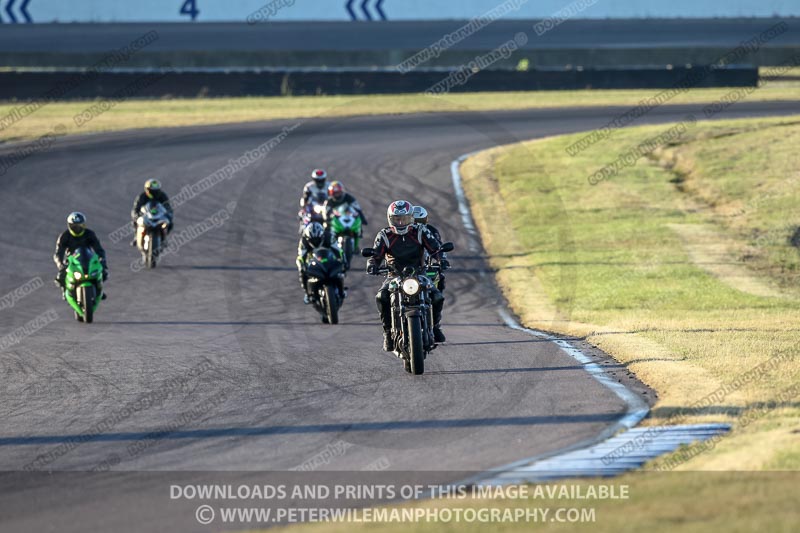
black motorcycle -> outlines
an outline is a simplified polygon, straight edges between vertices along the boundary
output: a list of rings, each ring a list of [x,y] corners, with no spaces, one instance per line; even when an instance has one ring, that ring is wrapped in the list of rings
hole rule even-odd
[[[338,254],[329,248],[319,247],[312,251],[306,267],[306,273],[308,277],[308,285],[314,307],[321,315],[323,323],[338,324],[338,313],[345,296],[344,279],[345,275],[343,262]]]
[[[390,294],[391,316],[391,334],[394,340],[395,354],[403,359],[405,371],[418,375],[423,374],[425,356],[437,346],[433,333],[433,310],[430,298],[430,289],[434,287],[433,283],[426,274],[429,267],[424,266],[419,268],[407,267],[399,273],[387,267],[381,267],[378,272],[391,276],[388,287]],[[361,252],[363,257],[372,257],[376,254],[374,248],[364,248]],[[451,252],[454,248],[453,244],[449,242],[442,245],[438,252]]]

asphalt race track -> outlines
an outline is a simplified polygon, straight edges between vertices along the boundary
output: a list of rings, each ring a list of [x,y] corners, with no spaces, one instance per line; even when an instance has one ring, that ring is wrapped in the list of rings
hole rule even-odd
[[[6,294],[39,275],[45,284],[0,313],[3,336],[48,311],[59,318],[0,351],[0,470],[92,470],[111,464],[114,470],[136,471],[233,472],[232,479],[254,471],[283,471],[306,464],[325,450],[334,450],[313,468],[354,472],[372,468],[392,472],[427,471],[446,482],[457,471],[478,471],[565,447],[597,435],[622,415],[625,405],[556,347],[505,327],[496,310],[503,304],[479,253],[471,252],[457,209],[450,173],[450,161],[466,152],[523,139],[599,127],[623,109],[602,108],[468,114],[457,110],[444,114],[325,119],[300,122],[268,156],[177,208],[175,234],[211,218],[215,224],[163,259],[156,271],[133,271],[137,254],[126,238],[114,244],[107,235],[127,222],[131,202],[147,177],[159,177],[173,195],[297,123],[290,121],[141,131],[65,138],[13,167],[3,177],[0,245],[3,267],[0,294]],[[312,167],[323,166],[359,198],[370,220],[368,241],[383,223],[386,205],[395,198],[424,204],[446,239],[455,241],[443,325],[449,341],[429,355],[424,376],[408,376],[396,358],[381,351],[381,337],[373,298],[380,279],[364,275],[360,257],[348,279],[350,290],[338,326],[323,326],[310,306],[303,305],[294,267],[297,199]],[[0,472],[0,529],[77,531],[186,530],[198,528],[189,509],[171,507],[164,479],[114,476],[83,480]],[[54,242],[71,210],[82,210],[106,247],[110,262],[109,299],[101,305],[93,325],[78,324],[52,284]],[[776,103],[732,105],[722,118],[799,113],[796,104]],[[679,120],[691,111],[702,117],[699,106],[660,107],[638,123]],[[67,480],[55,491],[53,479]]]

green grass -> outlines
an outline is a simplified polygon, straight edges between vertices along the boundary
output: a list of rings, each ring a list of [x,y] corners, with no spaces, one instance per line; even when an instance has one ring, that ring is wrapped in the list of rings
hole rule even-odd
[[[707,406],[693,409],[681,421],[722,421],[732,423],[735,430],[714,447],[681,465],[681,469],[757,470],[796,467],[800,422],[800,398],[794,395],[745,424],[739,421],[800,379],[800,252],[789,241],[800,226],[800,169],[796,152],[800,135],[800,117],[698,123],[669,145],[662,146],[598,185],[590,185],[587,177],[643,140],[665,131],[669,126],[640,127],[622,130],[571,158],[564,150],[582,135],[561,136],[488,151],[464,163],[465,187],[493,268],[512,307],[529,326],[583,336],[616,357],[660,394],[649,424],[659,424],[750,369],[781,353],[787,356],[774,368]]]
[[[94,102],[56,102],[48,104],[10,127],[0,131],[0,142],[35,138],[53,131],[57,125],[62,125],[69,134],[156,127],[167,127],[230,123],[276,119],[355,116],[362,115],[542,108],[573,106],[634,106],[641,100],[657,94],[658,90],[583,90],[579,91],[559,91],[451,94],[441,97],[432,97],[420,94],[353,96],[167,99],[146,100],[136,99],[125,101],[78,128],[73,118]],[[762,88],[748,96],[748,101],[785,100],[800,100],[800,94],[796,87],[775,83]],[[731,91],[727,88],[695,89],[677,95],[669,103],[707,103],[715,101]],[[6,102],[0,105],[0,119],[22,103]]]

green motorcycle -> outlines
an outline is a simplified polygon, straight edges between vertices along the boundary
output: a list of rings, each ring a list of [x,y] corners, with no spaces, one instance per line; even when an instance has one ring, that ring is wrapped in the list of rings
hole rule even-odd
[[[77,321],[88,323],[92,323],[94,315],[101,301],[103,293],[102,283],[103,273],[103,267],[99,257],[91,248],[83,247],[77,249],[67,257],[67,266],[65,280],[65,299],[73,309]]]
[[[362,231],[362,222],[359,213],[349,204],[343,204],[333,210],[328,224],[333,235],[337,240],[340,248],[343,252],[345,270],[349,270],[355,250],[357,250]]]

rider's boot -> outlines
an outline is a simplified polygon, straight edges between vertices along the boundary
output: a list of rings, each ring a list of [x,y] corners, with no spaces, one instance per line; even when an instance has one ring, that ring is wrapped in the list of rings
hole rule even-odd
[[[390,352],[394,351],[394,340],[391,333],[391,330],[383,330],[383,347],[384,351]]]
[[[441,329],[439,324],[436,324],[433,329],[434,339],[436,343],[443,343],[447,340]]]

